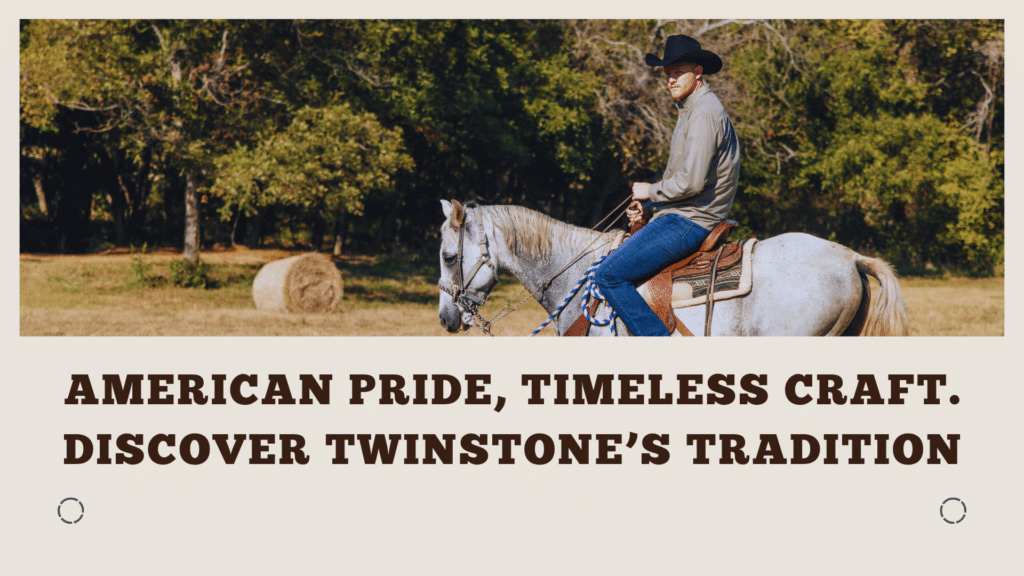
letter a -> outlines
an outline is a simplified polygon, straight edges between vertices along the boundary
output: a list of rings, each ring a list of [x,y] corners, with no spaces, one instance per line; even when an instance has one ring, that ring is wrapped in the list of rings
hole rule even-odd
[[[71,388],[69,394],[64,403],[69,405],[80,404],[98,404],[99,402],[95,395],[88,374],[73,374]],[[77,401],[79,397],[83,398],[81,402]]]

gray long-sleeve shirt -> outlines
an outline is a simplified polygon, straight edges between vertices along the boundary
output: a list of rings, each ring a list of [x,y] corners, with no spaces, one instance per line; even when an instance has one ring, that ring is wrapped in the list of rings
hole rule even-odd
[[[676,213],[709,230],[727,217],[737,189],[740,161],[739,143],[733,125],[717,97],[704,85],[677,104],[679,111],[678,121],[673,133],[668,164],[661,181],[652,184],[649,193],[654,204],[652,220],[669,213]]]

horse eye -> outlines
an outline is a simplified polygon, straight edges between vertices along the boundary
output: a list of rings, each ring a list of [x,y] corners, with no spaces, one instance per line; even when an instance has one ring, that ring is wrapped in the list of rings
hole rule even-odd
[[[457,258],[455,254],[443,253],[442,257],[444,261],[447,265],[454,265],[456,262],[456,258]]]

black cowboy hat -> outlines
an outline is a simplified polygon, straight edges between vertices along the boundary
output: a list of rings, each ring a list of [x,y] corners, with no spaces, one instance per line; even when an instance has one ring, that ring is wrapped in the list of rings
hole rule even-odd
[[[670,35],[666,42],[664,59],[659,59],[656,54],[648,53],[645,58],[646,64],[653,67],[664,66],[680,62],[689,62],[703,66],[703,75],[715,74],[722,69],[722,61],[719,56],[709,51],[701,49],[700,43],[693,38],[683,35]]]

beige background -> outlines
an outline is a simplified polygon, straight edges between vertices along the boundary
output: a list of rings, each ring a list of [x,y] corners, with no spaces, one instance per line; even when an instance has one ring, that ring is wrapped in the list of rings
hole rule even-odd
[[[13,573],[464,573],[741,573],[833,574],[1020,573],[1021,500],[1021,308],[1017,299],[1007,302],[1006,337],[862,340],[590,341],[458,338],[19,338],[16,272],[4,282],[3,353],[8,370],[0,397],[4,498],[0,572]],[[625,450],[622,466],[497,465],[495,456],[484,466],[333,466],[322,436],[328,433],[622,433],[670,433],[672,458],[665,466],[641,466],[638,449]],[[684,439],[686,433],[738,433],[755,442],[758,434],[887,433],[891,435],[961,434],[959,465],[695,466]],[[101,373],[166,373],[286,374],[294,385],[300,373],[335,374],[331,406],[64,406],[72,373],[88,373],[98,384]],[[521,373],[660,373],[669,386],[677,373],[767,373],[770,399],[764,406],[527,406]],[[63,466],[63,434],[298,433],[307,437],[307,466],[224,466],[213,457],[206,465]],[[508,399],[501,414],[479,406],[350,406],[345,402],[348,374],[492,373],[490,392]],[[923,406],[923,390],[911,389],[905,406],[790,406],[782,394],[783,383],[793,373],[830,373],[842,376],[851,394],[857,373],[942,373],[949,375],[941,406]],[[7,91],[5,175],[9,184],[16,178],[13,95]],[[71,495],[85,502],[86,515],[78,525],[64,525],[55,514],[59,501]],[[1011,229],[1006,293],[1020,293],[1019,238]],[[939,518],[939,504],[952,495],[967,502],[968,516],[953,527]],[[16,267],[17,223],[8,209],[8,266]],[[588,16],[636,17],[642,14],[590,7]],[[1010,227],[1019,222],[1020,206],[1011,192],[1007,202]],[[4,54],[9,79],[17,63],[11,47]],[[1017,78],[1017,60],[1008,54],[1008,78]],[[951,393],[961,397],[958,407],[944,402]],[[7,19],[9,47],[16,21]],[[1008,169],[1008,189],[1020,180]]]
[[[1019,383],[1005,361],[1012,338],[891,341],[770,340],[730,344],[748,353],[744,358],[718,353],[700,342],[658,345],[663,358],[641,365],[653,352],[632,342],[547,342],[468,339],[208,339],[185,346],[174,340],[97,338],[59,341],[61,356],[53,358],[53,339],[17,339],[18,363],[5,395],[5,476],[10,477],[6,544],[15,541],[18,562],[60,562],[62,566],[134,566],[159,573],[217,569],[269,571],[350,566],[358,573],[408,573],[426,565],[445,572],[518,574],[527,569],[613,573],[698,567],[718,572],[777,565],[796,573],[856,573],[899,564],[914,573],[1007,569],[1019,543],[1020,483]],[[427,433],[669,433],[673,457],[665,466],[641,466],[637,449],[625,450],[621,466],[497,465],[495,456],[484,466],[334,466],[322,437],[328,433]],[[336,374],[331,406],[64,406],[72,372],[101,373],[284,373],[295,383],[299,373]],[[959,465],[851,465],[843,463],[833,466],[692,465],[686,433],[740,433],[753,442],[759,434],[887,433],[891,436],[961,433]],[[521,370],[542,373],[657,372],[672,382],[675,373],[767,373],[771,398],[764,406],[528,406]],[[306,436],[311,461],[307,466],[225,466],[214,456],[205,465],[64,466],[62,434],[135,433],[297,433]],[[923,390],[911,389],[905,406],[790,406],[781,387],[792,373],[835,373],[852,383],[859,373],[948,373],[949,383],[939,396],[959,395],[960,405],[923,406]],[[501,414],[479,406],[354,406],[346,404],[348,373],[492,373],[491,392],[509,400]],[[84,521],[68,527],[55,518],[56,504],[69,495],[86,505]],[[952,495],[968,503],[967,520],[951,527],[938,517],[939,504]]]

